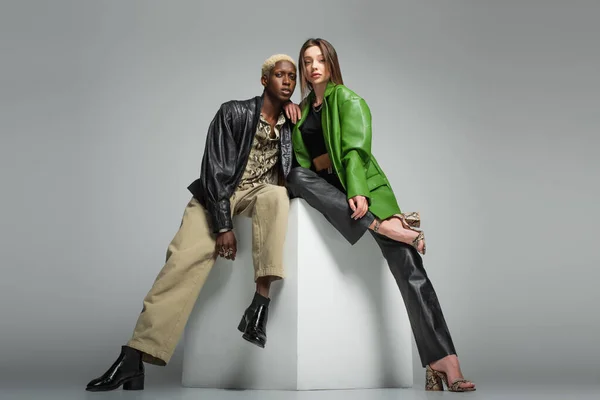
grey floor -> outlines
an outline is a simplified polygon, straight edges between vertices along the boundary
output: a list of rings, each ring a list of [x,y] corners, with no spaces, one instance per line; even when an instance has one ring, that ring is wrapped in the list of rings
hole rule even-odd
[[[7,400],[34,399],[57,400],[91,399],[98,400],[133,399],[140,400],[198,400],[306,400],[389,400],[393,399],[412,400],[447,398],[466,398],[470,400],[503,400],[510,399],[545,400],[600,399],[600,388],[595,385],[525,385],[521,384],[512,387],[490,386],[481,385],[476,392],[462,394],[445,392],[425,392],[422,388],[399,389],[320,391],[296,392],[274,391],[227,390],[184,388],[175,385],[171,386],[147,386],[146,390],[137,392],[127,392],[119,389],[115,391],[102,393],[93,393],[85,392],[82,387],[60,387],[29,389],[22,388],[0,389],[0,400]]]

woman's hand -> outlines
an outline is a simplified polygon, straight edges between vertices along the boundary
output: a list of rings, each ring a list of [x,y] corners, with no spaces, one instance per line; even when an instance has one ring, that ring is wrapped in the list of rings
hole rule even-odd
[[[365,215],[368,210],[368,203],[366,197],[359,195],[348,200],[349,205],[353,212],[352,216],[350,217],[356,220],[361,218]]]
[[[301,111],[300,107],[296,104],[290,101],[283,106],[286,115],[289,120],[294,124],[301,119]]]

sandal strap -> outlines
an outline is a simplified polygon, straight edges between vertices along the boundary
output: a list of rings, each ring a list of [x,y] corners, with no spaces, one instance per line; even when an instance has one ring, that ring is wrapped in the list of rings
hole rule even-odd
[[[465,379],[459,379],[455,381],[450,385],[450,389],[454,391],[459,391],[472,390],[472,388],[464,388],[459,385],[462,383],[471,383],[471,382]]]
[[[413,240],[413,244],[416,248],[418,246],[418,242],[422,240],[424,240],[424,233],[421,231],[420,231],[416,238]]]

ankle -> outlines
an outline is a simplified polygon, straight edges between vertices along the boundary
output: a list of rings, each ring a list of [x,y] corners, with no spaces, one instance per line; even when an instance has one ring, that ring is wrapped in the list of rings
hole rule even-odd
[[[267,277],[261,277],[256,280],[256,293],[265,298],[269,298],[271,280],[270,277],[266,276]]]
[[[377,224],[378,220],[375,218],[371,224],[369,225],[368,229],[375,231],[375,227]],[[379,226],[378,230],[378,232],[380,228]]]
[[[122,352],[131,365],[137,364],[142,360],[143,356],[143,352],[127,345],[123,345],[125,346],[122,346]]]
[[[393,236],[394,232],[393,226],[391,225],[390,220],[385,219],[387,220],[380,220],[379,223],[377,232],[381,234],[382,235],[389,237]]]
[[[456,355],[448,355],[441,359],[435,361],[429,364],[431,368],[441,370],[445,370],[453,368],[459,368],[459,364],[458,359]]]
[[[269,298],[269,292],[271,291],[264,289],[258,289],[255,291],[255,295],[258,295],[264,298]]]

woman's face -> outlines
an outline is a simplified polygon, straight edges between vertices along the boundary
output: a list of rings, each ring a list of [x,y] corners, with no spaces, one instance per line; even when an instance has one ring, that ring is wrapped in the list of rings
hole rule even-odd
[[[326,83],[330,78],[330,73],[321,50],[319,46],[311,46],[305,50],[302,62],[306,78],[309,83],[314,86],[322,83]]]

